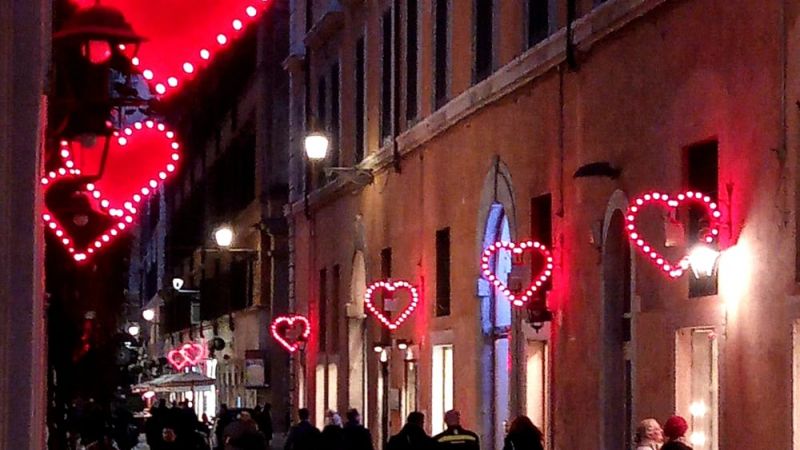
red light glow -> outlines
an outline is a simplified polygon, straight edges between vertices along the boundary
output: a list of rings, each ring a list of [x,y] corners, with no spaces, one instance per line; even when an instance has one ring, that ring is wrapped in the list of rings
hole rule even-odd
[[[654,249],[653,245],[641,236],[637,223],[638,215],[645,206],[656,205],[667,208],[671,212],[676,212],[677,208],[683,204],[693,203],[704,208],[709,221],[709,225],[700,237],[700,241],[707,244],[714,242],[719,237],[719,233],[721,213],[716,202],[712,201],[711,197],[699,192],[688,191],[672,197],[668,194],[657,192],[652,192],[641,195],[632,202],[625,216],[626,228],[630,240],[651,262],[657,266],[666,274],[672,278],[677,278],[683,275],[689,267],[689,254],[685,255],[676,262],[671,262],[664,256]]]
[[[221,49],[249,23],[253,22],[269,3],[267,0],[171,0],[158,3],[156,8],[151,2],[128,0],[104,0],[103,5],[119,9],[137,33],[148,38],[140,47],[134,65],[140,69],[147,80],[152,80],[152,86],[159,95],[169,94],[177,89]],[[89,7],[95,4],[96,0],[72,0],[81,7]],[[191,65],[193,70],[187,71],[187,64]],[[170,78],[175,78],[177,82],[169,83]]]
[[[167,355],[167,360],[174,369],[179,372],[188,367],[193,367],[198,365],[207,360],[208,356],[208,347],[203,343],[188,342],[176,349],[171,350]]]
[[[307,341],[311,334],[311,326],[309,320],[304,316],[295,314],[295,315],[280,316],[274,319],[270,327],[270,330],[273,337],[281,346],[291,353],[293,353],[299,350],[301,342]],[[291,331],[295,332],[290,335]]]
[[[392,331],[396,330],[415,310],[419,304],[420,298],[418,290],[413,285],[406,281],[379,281],[372,284],[367,288],[364,299],[367,310],[382,323],[383,326]],[[386,291],[393,295],[397,290],[408,290],[411,296],[411,300],[404,310],[400,312],[398,316],[391,320],[380,310],[375,307],[373,299],[376,292],[381,291]]]
[[[550,251],[541,243],[529,240],[519,243],[504,241],[500,241],[488,246],[484,251],[481,258],[481,272],[482,276],[500,290],[509,301],[515,306],[524,306],[539,289],[543,286],[546,281],[552,277],[553,269],[553,259]],[[538,273],[532,275],[529,285],[521,292],[512,292],[508,286],[501,280],[497,277],[492,268],[491,261],[500,250],[505,250],[510,252],[514,255],[521,255],[527,251],[538,253],[543,257],[544,263]]]

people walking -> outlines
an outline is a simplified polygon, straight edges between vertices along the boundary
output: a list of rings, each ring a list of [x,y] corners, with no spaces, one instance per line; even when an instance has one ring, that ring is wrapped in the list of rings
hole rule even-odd
[[[327,415],[327,423],[321,433],[321,449],[326,450],[345,450],[344,436],[343,432],[341,416],[336,411],[329,411]]]
[[[266,403],[263,409],[255,415],[254,419],[255,419],[259,429],[264,435],[268,445],[268,447],[272,439],[273,429],[271,411],[271,403]]]
[[[525,416],[518,416],[510,425],[508,434],[505,439],[503,450],[544,450],[543,435],[541,430],[533,424],[529,418]]]
[[[480,448],[478,435],[472,431],[464,429],[461,425],[461,421],[460,412],[456,410],[450,410],[445,413],[444,419],[446,426],[446,430],[433,437],[437,444],[437,449],[442,450],[452,449],[455,450],[479,450]]]
[[[291,427],[285,445],[285,450],[319,450],[321,432],[309,422],[310,413],[307,408],[302,408],[298,411],[299,423]]]
[[[343,433],[346,449],[351,450],[374,450],[371,433],[368,429],[361,424],[361,417],[358,409],[349,409],[346,414],[347,421],[343,428]]]
[[[641,420],[637,428],[634,442],[636,445],[636,450],[659,450],[664,440],[663,431],[658,421],[652,418]]]
[[[264,435],[259,431],[256,423],[249,411],[242,411],[237,421],[230,424],[225,430],[225,440],[226,438],[225,450],[267,450],[267,444]]]
[[[432,450],[436,448],[436,443],[424,430],[424,413],[414,411],[408,415],[407,422],[400,432],[389,439],[386,450]]]
[[[688,424],[684,418],[676,415],[669,418],[665,423],[663,429],[663,433],[667,442],[660,450],[692,450],[687,441],[685,435],[688,429]]]

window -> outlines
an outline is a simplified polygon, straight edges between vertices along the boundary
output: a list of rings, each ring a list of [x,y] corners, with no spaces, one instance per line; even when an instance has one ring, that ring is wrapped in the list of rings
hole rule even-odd
[[[552,250],[552,197],[549,193],[541,196],[536,197],[531,200],[531,231],[530,235],[532,239],[545,245],[548,249]],[[544,285],[537,293],[539,301],[546,301],[546,292],[552,289],[552,282],[549,278]],[[544,264],[544,259],[538,264]]]
[[[475,0],[475,50],[474,81],[478,82],[488,77],[492,70],[493,60],[493,0]]]
[[[686,328],[678,331],[676,338],[676,404],[678,413],[687,418],[691,433],[688,437],[692,447],[696,450],[719,450],[719,354],[718,335],[714,328]]]
[[[381,251],[381,274],[384,279],[389,279],[392,275],[392,250],[389,246]]]
[[[365,137],[365,43],[363,36],[358,39],[356,46],[356,78],[355,133],[355,140],[354,163],[357,164],[362,161],[365,155],[364,141]]]
[[[326,81],[325,76],[319,78],[317,87],[318,91],[317,100],[317,118],[319,121],[319,125],[324,128],[327,128],[327,85]]]
[[[340,87],[340,65],[337,63],[331,67],[330,74],[331,97],[330,118],[330,129],[332,138],[329,162],[331,166],[336,167],[340,166]]]
[[[548,408],[547,399],[549,398],[548,391],[548,366],[547,341],[532,340],[528,340],[526,348],[525,361],[526,368],[525,373],[525,412],[535,425],[541,429],[547,437],[547,412]]]
[[[418,410],[418,399],[417,395],[418,377],[418,365],[416,360],[410,359],[406,359],[404,362],[404,372],[401,411],[401,417],[407,417],[409,413]]]
[[[393,40],[392,13],[392,9],[388,9],[382,16],[381,27],[382,38],[381,42],[382,60],[381,111],[381,137],[382,141],[391,136],[392,132],[392,85],[393,77],[392,70],[393,66],[392,55],[393,51],[392,46]]]
[[[432,351],[432,407],[431,426],[433,435],[437,434],[444,430],[444,413],[453,408],[454,385],[453,380],[453,347],[451,343],[444,345],[434,345]]]
[[[435,312],[437,317],[450,315],[451,293],[450,266],[450,229],[446,228],[436,232],[436,307]]]
[[[549,34],[549,0],[527,0],[527,43],[529,48],[544,40]]]
[[[441,107],[446,103],[448,96],[449,44],[449,0],[435,0],[434,49],[435,55],[434,72],[434,91],[435,105],[437,109]]]
[[[326,363],[321,363],[316,365],[315,376],[315,408],[314,408],[316,424],[318,428],[323,428],[325,424],[326,389]]]
[[[688,189],[702,192],[717,201],[718,197],[718,141],[710,141],[691,146],[685,151],[686,171],[686,184]],[[697,244],[702,229],[708,225],[704,209],[693,204],[689,209],[689,220],[687,231],[686,242],[690,247]],[[689,297],[716,295],[718,286],[718,278],[716,274],[710,277],[697,278],[689,274]]]
[[[321,269],[319,273],[318,307],[319,335],[319,348],[320,352],[327,352],[327,334],[328,326],[327,305],[328,301],[327,292],[327,269]]]
[[[418,112],[418,104],[417,99],[418,95],[417,88],[418,54],[418,4],[417,0],[407,0],[406,19],[406,115],[406,119],[410,121],[416,119]]]

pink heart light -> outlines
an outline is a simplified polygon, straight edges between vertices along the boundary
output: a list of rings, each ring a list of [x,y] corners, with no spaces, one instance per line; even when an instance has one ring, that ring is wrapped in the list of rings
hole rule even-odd
[[[367,310],[374,316],[387,328],[392,331],[397,329],[410,315],[417,307],[419,302],[419,294],[417,289],[413,285],[406,281],[379,281],[372,284],[367,288],[364,299]],[[399,290],[408,290],[411,296],[411,300],[403,311],[400,312],[398,316],[391,320],[381,311],[376,308],[373,301],[373,297],[377,291],[386,291],[393,294]]]
[[[523,306],[528,302],[535,292],[537,292],[552,275],[553,265],[553,260],[550,251],[541,243],[529,240],[519,243],[504,241],[500,241],[490,245],[484,250],[481,259],[481,268],[482,276],[502,292],[513,305],[518,306]],[[508,250],[514,255],[520,256],[525,252],[532,252],[539,253],[544,259],[544,264],[538,273],[533,275],[529,285],[520,293],[512,292],[507,285],[498,278],[491,267],[491,260],[499,250]]]
[[[282,346],[291,353],[297,352],[300,342],[305,341],[310,337],[311,331],[311,326],[309,320],[305,317],[301,315],[290,315],[288,316],[281,316],[274,319],[270,327],[273,338]],[[289,336],[289,331],[299,325],[301,328],[299,334],[295,337]]]

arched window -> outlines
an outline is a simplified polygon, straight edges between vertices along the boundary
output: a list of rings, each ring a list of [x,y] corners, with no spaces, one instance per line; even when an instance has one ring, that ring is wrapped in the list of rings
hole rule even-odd
[[[488,283],[482,281],[481,298],[481,324],[483,340],[482,359],[483,368],[482,397],[482,404],[486,406],[484,413],[484,441],[489,449],[502,450],[505,424],[510,418],[510,381],[511,360],[510,337],[512,321],[511,306],[499,290]],[[502,205],[494,204],[491,208],[486,225],[483,242],[484,248],[500,240],[512,240],[509,222]],[[494,271],[500,280],[507,284],[512,267],[510,251],[499,251],[491,262]]]

